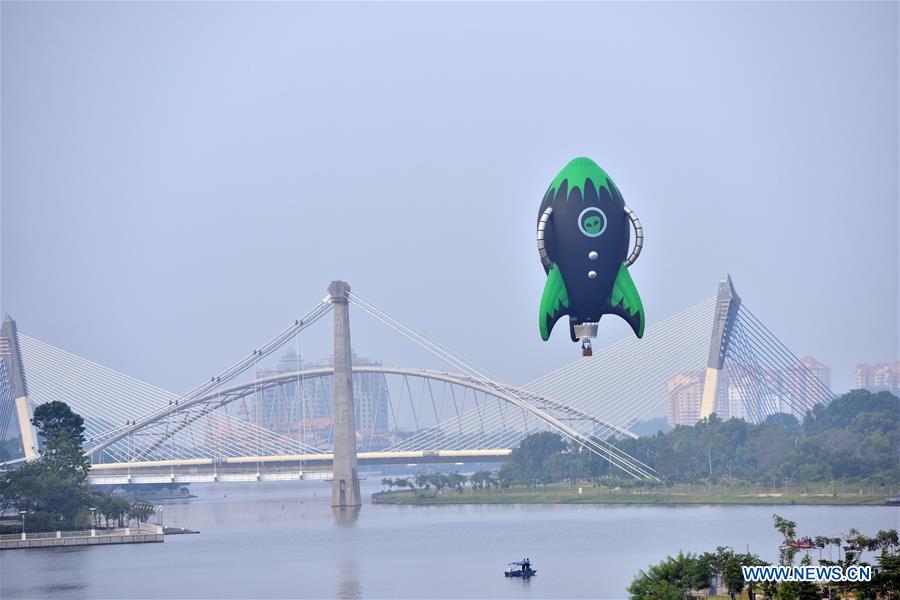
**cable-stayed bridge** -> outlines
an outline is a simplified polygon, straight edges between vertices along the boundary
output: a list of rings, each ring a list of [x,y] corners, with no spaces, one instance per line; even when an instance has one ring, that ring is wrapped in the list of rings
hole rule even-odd
[[[660,412],[661,405],[675,398],[695,420],[739,406],[742,417],[752,421],[781,420],[785,413],[801,417],[816,404],[831,401],[831,391],[748,309],[734,290],[730,277],[720,284],[718,294],[648,327],[643,339],[626,338],[523,385],[509,385],[347,289],[347,300],[359,315],[368,315],[445,363],[446,370],[386,366],[357,359],[352,368],[356,449],[361,464],[381,464],[493,462],[501,460],[528,434],[544,430],[556,430],[585,450],[603,457],[622,472],[636,478],[655,479],[653,468],[615,446],[616,439],[635,436],[629,429],[636,423]],[[171,482],[329,478],[333,466],[337,415],[331,401],[335,393],[334,364],[307,365],[300,353],[303,331],[319,323],[335,306],[330,295],[242,359],[184,394],[174,394],[18,332],[14,321],[7,317],[0,334],[0,439],[20,451],[8,464],[36,456],[39,443],[28,419],[36,405],[62,399],[85,418],[93,483]],[[684,394],[685,381],[701,383]]]

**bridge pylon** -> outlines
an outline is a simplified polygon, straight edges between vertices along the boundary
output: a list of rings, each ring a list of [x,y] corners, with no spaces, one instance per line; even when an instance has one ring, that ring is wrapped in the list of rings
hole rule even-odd
[[[333,281],[328,289],[333,307],[334,364],[333,385],[333,405],[332,409],[334,449],[333,464],[332,506],[336,508],[359,507],[361,502],[358,473],[354,399],[353,394],[351,346],[349,312],[349,296],[350,286],[344,281]]]
[[[6,316],[0,327],[0,353],[12,391],[16,418],[18,422],[25,459],[32,460],[38,458],[38,439],[36,430],[31,421],[34,406],[28,397],[27,386],[23,369],[16,324],[12,317]]]
[[[712,332],[700,411],[700,419],[707,418],[715,412],[717,401],[719,397],[721,373],[723,368],[735,318],[741,301],[733,285],[729,274],[719,284]]]

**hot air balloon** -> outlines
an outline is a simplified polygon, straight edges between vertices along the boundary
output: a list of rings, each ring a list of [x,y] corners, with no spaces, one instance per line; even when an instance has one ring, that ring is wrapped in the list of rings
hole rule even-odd
[[[611,178],[592,159],[581,157],[570,161],[552,181],[540,205],[537,223],[537,243],[540,259],[547,276],[539,311],[539,327],[542,340],[547,341],[556,322],[564,315],[568,315],[570,336],[573,342],[582,341],[582,353],[588,357],[592,353],[590,340],[597,336],[599,321],[604,314],[615,314],[627,321],[638,338],[644,335],[645,315],[640,296],[628,270],[640,255],[643,243],[643,231],[637,216],[625,203],[621,194]],[[632,228],[635,235],[634,247],[629,251]]]

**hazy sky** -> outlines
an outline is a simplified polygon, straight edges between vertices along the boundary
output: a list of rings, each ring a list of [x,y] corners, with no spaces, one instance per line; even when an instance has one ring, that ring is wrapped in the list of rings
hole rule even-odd
[[[898,53],[898,3],[659,3],[605,4],[20,3],[2,2],[2,311],[13,315],[24,333],[177,392],[197,384],[263,342],[323,297],[331,279],[345,278],[356,292],[512,383],[523,383],[580,355],[561,326],[549,343],[540,342],[536,314],[544,279],[534,243],[537,206],[552,177],[571,157],[590,155],[608,171],[645,226],[645,251],[631,270],[647,311],[649,325],[714,294],[719,279],[730,271],[746,304],[799,355],[811,354],[832,367],[836,390],[849,388],[856,362],[898,359]],[[358,311],[352,313],[354,348],[394,366],[435,366],[439,363]],[[329,354],[330,331],[324,326],[302,338],[305,354],[312,360]],[[623,320],[603,320],[603,341],[631,334]]]

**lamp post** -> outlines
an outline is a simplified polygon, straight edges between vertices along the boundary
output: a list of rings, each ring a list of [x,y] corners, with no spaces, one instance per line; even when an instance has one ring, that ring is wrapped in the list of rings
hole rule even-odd
[[[27,515],[27,511],[24,510],[20,511],[20,512],[22,519],[22,532],[21,537],[23,540],[26,539],[25,518],[26,513]]]
[[[96,525],[95,516],[96,507],[90,507],[89,509],[91,512],[92,517],[91,518],[91,535],[92,537],[96,535],[95,526]]]

